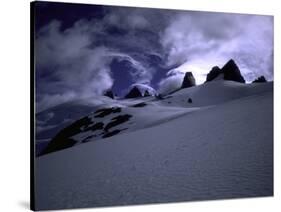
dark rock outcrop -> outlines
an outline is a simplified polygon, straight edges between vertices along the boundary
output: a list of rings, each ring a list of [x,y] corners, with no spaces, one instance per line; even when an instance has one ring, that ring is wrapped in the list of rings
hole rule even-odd
[[[155,99],[161,100],[165,99],[164,98],[162,94],[158,94],[154,96],[157,98]]]
[[[128,121],[132,116],[133,115],[127,114],[123,114],[125,115],[120,115],[115,117],[110,120],[112,121],[108,123],[104,128],[105,132],[108,132],[109,129],[116,126]]]
[[[187,72],[186,71],[185,76],[183,80],[181,88],[186,88],[190,87],[195,86],[195,79],[192,73],[193,72]]]
[[[48,144],[41,152],[38,156],[40,156],[61,150],[72,147],[73,146],[79,144],[79,139],[83,143],[89,142],[93,138],[102,136],[102,138],[109,137],[121,132],[122,131],[128,129],[126,128],[121,130],[113,129],[112,128],[120,125],[130,120],[130,118],[133,116],[129,114],[125,114],[121,115],[118,115],[112,118],[110,122],[105,125],[102,121],[96,122],[92,120],[91,116],[87,116],[80,119],[71,124],[60,131]],[[95,112],[99,113],[98,117],[101,118],[112,113],[118,113],[120,112],[119,108],[111,108],[107,109],[101,109]],[[80,136],[80,138],[73,138],[73,136],[80,134],[87,132],[86,137]],[[95,117],[96,119],[97,115],[93,117]]]
[[[147,104],[144,102],[140,102],[142,103],[135,104],[130,107],[145,107]]]
[[[259,77],[252,82],[253,83],[260,83],[267,82],[266,78],[263,76],[261,76]]]
[[[151,94],[146,90],[144,94],[144,97],[151,96]]]
[[[207,75],[207,77],[206,82],[211,81],[218,77],[220,74],[223,74],[221,69],[217,66],[214,66],[211,70]]]
[[[95,115],[96,113],[95,118],[102,118],[113,113],[119,113],[121,112],[121,108],[119,107],[113,107],[109,108],[105,108],[99,109],[94,112]]]
[[[104,96],[106,96],[113,99],[115,98],[113,93],[112,90],[108,90],[104,92]]]
[[[220,68],[216,66],[212,68],[212,70],[208,73],[206,81],[207,82],[214,80],[222,74],[222,79],[226,80],[239,82],[241,83],[245,83],[245,81],[238,67],[234,61],[235,60],[231,59],[220,69]]]
[[[137,87],[133,87],[130,91],[125,97],[126,98],[133,98],[142,97],[142,93],[140,91]]]
[[[117,129],[107,133],[102,136],[102,138],[105,138],[110,137],[116,135],[122,131],[127,129],[129,128],[125,128],[123,129]]]
[[[138,83],[139,84],[134,84],[130,86],[130,91],[128,93],[124,98],[133,98],[144,97],[153,96],[157,95],[157,93],[154,88],[146,84],[142,84]]]
[[[83,118],[77,121],[65,128],[60,131],[50,142],[47,146],[41,153],[39,156],[47,154],[53,152],[61,150],[74,146],[77,142],[77,141],[72,138],[71,137],[81,132],[82,132],[81,127],[89,128],[88,127],[91,123],[92,125],[92,122],[90,118],[86,117]]]
[[[245,81],[238,67],[234,61],[234,60],[230,59],[232,60],[230,60],[224,65],[222,69],[221,69],[224,74],[224,79],[227,80],[234,81],[238,82],[245,83]]]

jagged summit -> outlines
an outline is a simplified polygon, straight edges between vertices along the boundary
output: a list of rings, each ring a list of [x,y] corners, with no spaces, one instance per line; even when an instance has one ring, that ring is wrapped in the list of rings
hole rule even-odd
[[[133,98],[142,97],[142,93],[140,91],[137,87],[133,87],[125,97],[126,98]]]
[[[112,99],[116,98],[115,97],[115,96],[112,90],[108,89],[110,90],[106,90],[103,95],[108,97]]]
[[[222,71],[224,74],[224,79],[227,80],[235,81],[243,83],[245,83],[245,81],[242,75],[241,74],[240,70],[236,64],[233,59],[231,59],[223,66]]]
[[[259,77],[252,82],[252,83],[256,83],[267,82],[266,78],[263,76],[261,76]]]
[[[220,74],[223,75],[220,68],[218,66],[214,66],[208,74],[207,77],[206,82],[214,80],[216,77],[217,79]]]
[[[186,71],[185,76],[183,80],[181,88],[186,88],[191,87],[196,85],[194,76],[193,76],[192,72],[187,72]]]
[[[245,80],[241,74],[240,70],[237,65],[233,59],[230,59],[221,69],[217,66],[214,66],[207,76],[206,82],[215,80],[222,79],[227,80],[234,81],[242,83],[245,83]]]
[[[147,85],[143,84],[135,84],[131,86],[131,89],[125,97],[126,98],[135,98],[140,97],[155,96],[156,92],[153,88]]]

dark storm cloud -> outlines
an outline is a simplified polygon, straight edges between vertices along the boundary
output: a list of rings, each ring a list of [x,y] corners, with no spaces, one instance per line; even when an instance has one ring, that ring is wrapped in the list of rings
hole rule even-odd
[[[113,59],[120,61],[125,60],[129,63],[128,73],[119,73],[121,74],[130,74],[133,83],[145,83],[149,84],[156,69],[149,64],[150,56],[154,56],[161,57],[161,47],[157,33],[160,31],[152,25],[161,26],[161,20],[157,20],[157,24],[146,18],[146,13],[151,11],[144,10],[142,13],[137,9],[118,9],[106,8],[106,15],[100,19],[81,19],[77,21],[70,27],[64,29],[60,20],[52,20],[46,25],[40,28],[37,34],[36,45],[36,58],[37,78],[37,94],[37,109],[40,111],[54,105],[77,98],[90,97],[88,96],[99,95],[107,89],[111,88],[114,82],[110,69],[110,65]],[[152,13],[151,18],[156,15]]]
[[[133,8],[92,6],[93,16],[88,8],[84,18],[82,10],[77,12],[81,17],[71,17],[72,22],[67,21],[60,13],[53,20],[50,15],[49,21],[44,20],[44,24],[36,31],[37,107],[39,111],[66,101],[90,96],[99,95],[105,90],[110,88],[117,83],[113,75],[114,71],[111,64],[116,63],[123,64],[122,61],[126,61],[126,66],[121,71],[117,69],[119,75],[124,75],[124,79],[130,78],[131,83],[143,83],[157,85],[160,91],[167,91],[172,88],[178,87],[183,77],[183,72],[192,71],[196,78],[197,82],[201,83],[212,66],[217,65],[223,65],[229,58],[234,58],[248,81],[262,74],[269,79],[273,79],[272,60],[273,49],[272,40],[272,18],[267,16],[252,16],[246,15],[190,12]]]

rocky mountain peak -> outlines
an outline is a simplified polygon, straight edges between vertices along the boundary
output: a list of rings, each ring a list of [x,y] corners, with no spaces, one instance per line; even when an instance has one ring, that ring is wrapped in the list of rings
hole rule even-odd
[[[222,79],[227,80],[234,81],[242,83],[245,83],[245,81],[242,75],[241,74],[240,70],[237,65],[233,59],[230,59],[221,69],[217,66],[214,66],[211,70],[207,75],[206,83],[207,82],[212,81],[217,79],[221,74],[222,78]]]
[[[137,87],[133,87],[125,97],[126,98],[133,98],[142,97],[142,93],[140,91]]]
[[[252,82],[253,83],[258,83],[267,82],[266,78],[263,76],[261,76],[259,77]]]
[[[183,80],[181,88],[186,88],[190,87],[195,86],[195,79],[192,73],[193,72],[186,72]]]

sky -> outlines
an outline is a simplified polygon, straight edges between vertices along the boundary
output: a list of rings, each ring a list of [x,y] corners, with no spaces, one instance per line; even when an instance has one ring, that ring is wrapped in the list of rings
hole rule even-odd
[[[262,75],[269,81],[273,80],[273,16],[237,14],[159,9],[124,7],[95,5],[45,2],[35,2],[35,57],[36,79],[36,108],[38,112],[62,103],[82,98],[88,98],[103,94],[105,90],[111,89],[119,96],[124,96],[130,87],[134,84],[145,84],[155,88],[159,93],[164,93],[180,87],[185,72],[192,72],[198,85],[204,83],[206,76],[213,66],[221,67],[230,59],[234,59],[247,83]]]

